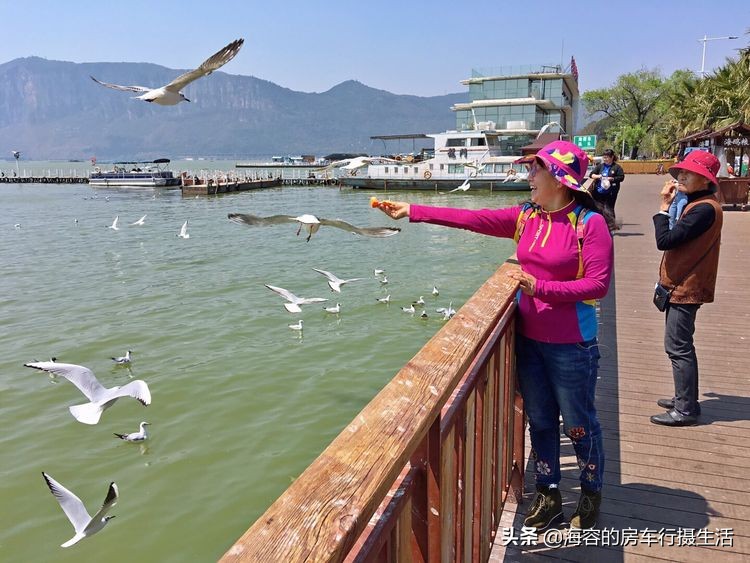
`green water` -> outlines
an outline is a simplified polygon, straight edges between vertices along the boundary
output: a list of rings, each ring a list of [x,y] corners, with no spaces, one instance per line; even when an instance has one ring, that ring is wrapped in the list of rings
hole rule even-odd
[[[512,251],[512,242],[439,227],[398,222],[403,232],[387,239],[362,238],[324,227],[307,244],[292,225],[251,229],[226,221],[227,212],[315,214],[367,226],[396,224],[367,205],[370,192],[300,187],[238,193],[215,198],[183,199],[178,191],[92,189],[85,185],[0,185],[0,263],[2,267],[0,362],[0,497],[0,561],[211,561],[219,557],[443,324],[435,307],[462,304]],[[148,408],[124,398],[106,412],[96,427],[74,421],[67,409],[84,398],[68,381],[53,383],[45,373],[23,367],[24,362],[52,357],[90,367],[105,386],[122,385],[134,377],[148,382],[154,400]],[[65,550],[59,547],[74,531],[40,476],[43,470],[80,496],[92,514],[101,506],[109,481],[117,481],[121,498],[112,513],[117,515],[101,533]],[[498,207],[519,201],[525,194],[398,194],[409,201],[464,207]],[[301,315],[290,315],[264,283],[285,287],[299,295],[326,297],[341,304],[341,315],[326,315],[320,305],[304,306]],[[117,441],[111,433],[136,431],[141,419],[151,422],[152,439],[140,445]],[[334,295],[313,268],[327,269],[343,277],[364,277]],[[430,318],[422,320],[399,309],[424,294]],[[131,370],[114,366],[109,357],[122,355],[129,348],[135,357]],[[373,268],[385,268],[390,283],[384,287],[374,278]],[[186,241],[175,236],[187,218],[191,237]],[[302,337],[287,327],[301,317],[305,322]],[[107,228],[119,214],[121,231]],[[146,213],[145,226],[128,226]],[[390,307],[375,301],[391,293]],[[441,288],[438,298],[430,294],[433,284]]]

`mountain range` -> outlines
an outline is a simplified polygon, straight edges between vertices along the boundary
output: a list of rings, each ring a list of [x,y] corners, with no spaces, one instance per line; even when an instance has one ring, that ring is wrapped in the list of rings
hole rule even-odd
[[[372,88],[353,80],[343,82],[322,93],[310,93],[295,91],[255,77],[216,72],[189,85],[183,92],[192,102],[163,107],[132,99],[130,94],[104,88],[91,80],[90,75],[106,82],[152,86],[164,85],[183,72],[148,63],[75,63],[28,56],[0,64],[0,158],[10,158],[10,150],[19,150],[25,159],[42,160],[65,159],[148,159],[162,157],[207,156],[243,159],[272,154],[314,154],[319,156],[332,152],[360,152],[373,154],[383,152],[383,142],[371,140],[369,136],[414,133],[433,133],[455,128],[455,117],[450,108],[453,104],[468,101],[468,92],[429,97],[396,94]],[[402,151],[412,150],[409,144]]]

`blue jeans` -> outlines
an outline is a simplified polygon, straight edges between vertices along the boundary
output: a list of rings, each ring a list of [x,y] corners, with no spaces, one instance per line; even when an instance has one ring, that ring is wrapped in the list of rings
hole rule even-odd
[[[540,485],[558,484],[561,478],[560,469],[560,437],[559,418],[562,414],[564,432],[572,441],[580,470],[581,486],[591,492],[601,491],[605,464],[601,431],[594,404],[599,355],[597,339],[579,343],[569,344],[544,343],[517,334],[516,345],[518,380],[530,426],[530,433],[536,483]]]

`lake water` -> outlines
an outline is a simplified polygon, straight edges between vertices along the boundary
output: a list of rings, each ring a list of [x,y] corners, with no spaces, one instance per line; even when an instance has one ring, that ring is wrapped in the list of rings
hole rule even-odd
[[[295,236],[296,224],[252,229],[228,222],[226,214],[235,211],[264,215],[313,213],[365,226],[397,224],[368,205],[371,192],[320,187],[298,187],[238,193],[213,198],[183,199],[179,190],[95,190],[85,185],[0,185],[0,261],[2,268],[0,363],[0,492],[0,561],[211,561],[220,556],[444,323],[434,309],[452,302],[457,310],[513,250],[514,243],[455,230],[400,221],[401,234],[385,239],[371,239],[324,227],[308,242]],[[86,401],[68,381],[53,382],[45,373],[23,367],[24,362],[51,358],[90,367],[105,386],[122,385],[135,378],[148,382],[154,400],[148,408],[125,398],[104,413],[98,426],[88,426],[74,421],[67,408]],[[69,549],[59,548],[74,532],[41,477],[44,470],[81,497],[91,514],[100,507],[110,480],[118,483],[121,498],[112,513],[118,515],[105,530]],[[499,207],[523,200],[524,193],[468,194],[407,193],[389,197],[423,203],[464,207]],[[303,297],[326,297],[341,304],[341,315],[327,315],[320,304],[304,306],[301,315],[287,314],[282,299],[264,287],[265,283],[284,287]],[[329,270],[343,277],[364,277],[334,295],[313,268]],[[140,445],[118,441],[111,433],[134,432],[142,420],[151,422],[152,439]],[[399,310],[423,294],[430,317],[426,321]],[[133,350],[132,368],[115,367],[109,357],[121,355]],[[385,269],[390,283],[383,287],[372,273],[375,268]],[[189,220],[189,240],[175,237],[183,221]],[[302,337],[287,326],[304,318]],[[389,293],[392,301],[388,307],[375,301]],[[120,231],[106,228],[119,215]],[[143,227],[128,225],[147,213]],[[433,284],[440,288],[440,296],[431,296]]]

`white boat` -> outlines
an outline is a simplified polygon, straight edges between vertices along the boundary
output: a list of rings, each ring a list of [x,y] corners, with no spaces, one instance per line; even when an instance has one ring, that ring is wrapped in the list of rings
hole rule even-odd
[[[149,188],[160,187],[180,187],[180,178],[175,176],[173,172],[166,168],[171,160],[164,158],[151,161],[118,162],[113,164],[113,170],[103,171],[97,167],[89,176],[89,185],[97,187],[145,187]]]
[[[425,149],[420,154],[403,156],[399,163],[374,160],[364,168],[352,170],[338,178],[342,185],[358,188],[379,189],[425,189],[434,190],[467,189],[516,190],[529,189],[525,169],[513,163],[523,155],[536,151],[552,140],[567,137],[566,131],[573,131],[579,96],[576,76],[555,65],[539,65],[531,67],[505,69],[490,72],[473,70],[471,78],[461,82],[469,86],[470,102],[457,104],[451,108],[456,114],[457,126],[455,130],[426,135],[390,135],[370,137],[381,141],[432,138],[434,145],[432,150]]]

